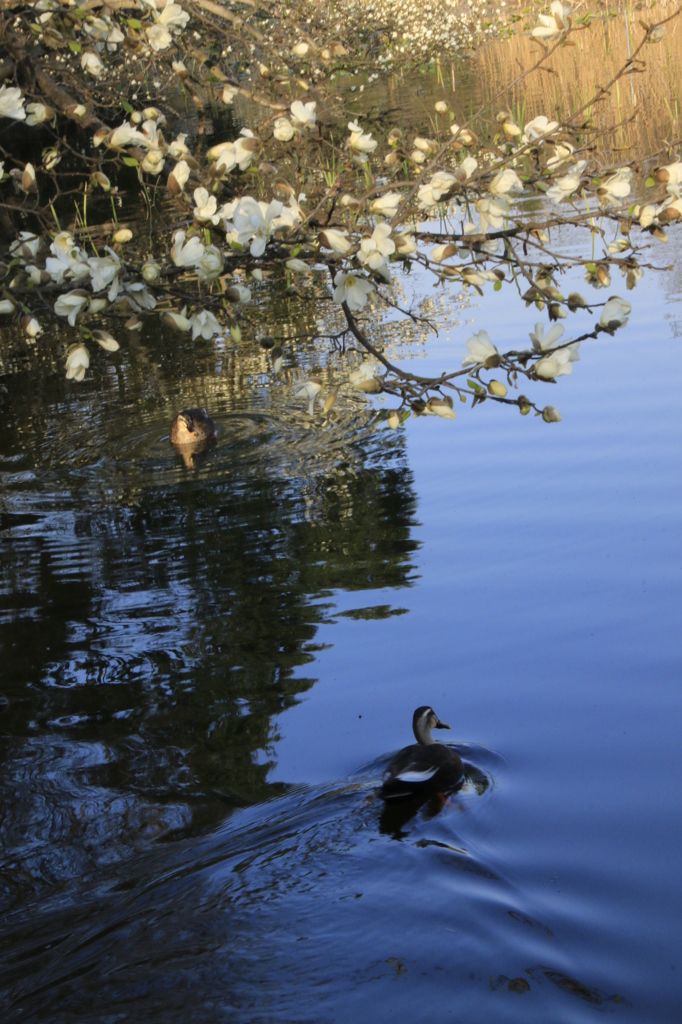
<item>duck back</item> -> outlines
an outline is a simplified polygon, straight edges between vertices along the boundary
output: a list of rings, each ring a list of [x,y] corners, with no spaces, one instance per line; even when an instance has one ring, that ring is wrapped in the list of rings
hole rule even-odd
[[[462,761],[457,752],[439,742],[427,745],[415,744],[402,749],[389,763],[384,773],[380,796],[385,799],[413,796],[420,794],[427,795],[436,792],[444,792],[453,788],[462,780],[464,772]]]

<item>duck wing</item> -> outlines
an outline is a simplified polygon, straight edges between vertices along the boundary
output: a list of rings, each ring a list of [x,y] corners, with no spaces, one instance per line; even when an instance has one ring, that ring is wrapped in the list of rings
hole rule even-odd
[[[391,760],[384,773],[380,795],[386,799],[420,793],[432,792],[451,787],[457,783],[463,774],[462,761],[457,753],[444,745],[435,743],[427,746],[417,744],[404,748]]]

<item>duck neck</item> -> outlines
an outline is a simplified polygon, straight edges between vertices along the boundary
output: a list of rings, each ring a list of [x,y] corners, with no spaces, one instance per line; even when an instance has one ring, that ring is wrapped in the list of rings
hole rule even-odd
[[[417,722],[414,728],[415,737],[420,745],[431,745],[438,742],[432,738],[431,728],[424,722]]]

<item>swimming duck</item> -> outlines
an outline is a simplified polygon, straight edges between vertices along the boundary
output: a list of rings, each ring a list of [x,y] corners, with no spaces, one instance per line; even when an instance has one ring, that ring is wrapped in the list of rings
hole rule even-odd
[[[195,408],[181,411],[172,422],[170,430],[170,440],[172,444],[179,445],[194,444],[212,439],[215,435],[215,428],[214,423],[205,409]]]
[[[451,728],[441,721],[430,706],[421,706],[415,710],[413,717],[413,730],[418,743],[401,749],[390,762],[385,770],[379,795],[384,799],[423,795],[450,790],[462,780],[464,772],[462,761],[458,753],[432,739],[431,730]]]

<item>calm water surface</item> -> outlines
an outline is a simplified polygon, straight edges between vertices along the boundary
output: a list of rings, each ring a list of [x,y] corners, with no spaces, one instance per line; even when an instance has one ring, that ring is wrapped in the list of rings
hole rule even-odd
[[[0,1001],[4,1021],[341,1022],[349,1021],[582,1022],[605,1012],[629,1022],[677,1022],[682,1004],[680,667],[682,303],[679,273],[645,277],[634,293],[631,324],[615,336],[584,345],[572,377],[546,389],[564,421],[552,426],[495,406],[459,410],[456,424],[413,418],[396,434],[382,428],[363,399],[342,400],[334,424],[312,423],[292,397],[295,368],[315,365],[314,351],[298,345],[278,382],[254,342],[184,350],[178,338],[148,331],[113,359],[93,361],[92,377],[76,388],[46,364],[5,373],[0,441],[1,581]],[[431,702],[470,766],[469,781],[448,803],[385,810],[374,794],[385,762],[410,736],[412,710]],[[539,316],[491,292],[458,313],[459,324],[430,341],[417,372],[458,364],[471,331],[484,326],[501,349],[520,345]],[[167,444],[168,423],[178,407],[206,401],[220,426],[217,444],[198,465],[187,467]],[[679,265],[681,243],[673,233],[664,258]]]

